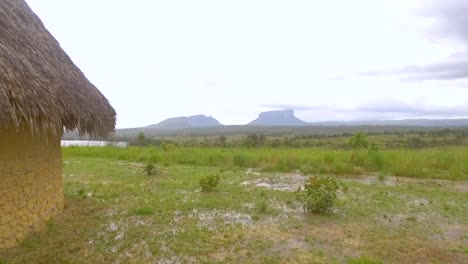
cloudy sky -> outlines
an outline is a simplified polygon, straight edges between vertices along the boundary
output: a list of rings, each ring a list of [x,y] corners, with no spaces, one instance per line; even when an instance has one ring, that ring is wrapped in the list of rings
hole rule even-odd
[[[138,0],[74,0],[26,0],[78,66],[109,100],[118,113],[118,128],[142,126],[158,122],[168,117],[199,114],[212,115],[224,124],[244,124],[255,118],[260,111],[289,108],[295,109],[297,116],[307,121],[468,117],[468,9],[468,1],[464,0],[235,0]]]

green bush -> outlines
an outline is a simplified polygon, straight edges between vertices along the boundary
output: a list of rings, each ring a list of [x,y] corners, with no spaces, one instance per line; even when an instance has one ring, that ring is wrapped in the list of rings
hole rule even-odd
[[[352,148],[358,150],[367,149],[369,145],[369,142],[367,136],[364,132],[358,132],[349,139],[348,143],[351,147]]]
[[[202,188],[202,191],[205,192],[209,192],[214,191],[219,184],[220,180],[220,179],[219,175],[211,175],[200,179],[199,183]]]
[[[337,192],[339,188],[338,184],[335,178],[329,177],[320,178],[318,177],[310,177],[308,181],[304,184],[304,189],[299,188],[296,192],[296,199],[301,203],[303,208],[305,212],[319,213],[323,213],[329,211],[334,205],[336,201],[337,197]]]
[[[144,167],[144,171],[147,176],[157,175],[158,174],[158,170],[156,166],[154,164],[150,163],[148,164]]]

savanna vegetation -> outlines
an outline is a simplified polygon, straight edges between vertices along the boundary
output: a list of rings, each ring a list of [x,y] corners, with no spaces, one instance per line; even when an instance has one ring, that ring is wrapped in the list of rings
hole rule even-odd
[[[66,159],[75,157],[104,158],[123,161],[145,163],[155,163],[161,166],[179,165],[198,166],[211,166],[229,169],[255,168],[271,172],[290,172],[299,171],[304,174],[343,175],[357,175],[380,174],[409,177],[460,180],[468,180],[468,147],[457,147],[434,148],[418,150],[380,150],[373,152],[367,149],[349,150],[334,150],[309,148],[245,148],[241,147],[229,148],[205,148],[179,147],[172,145],[164,145],[167,147],[130,147],[123,149],[111,147],[70,147],[63,149],[63,155]]]
[[[134,140],[134,145],[126,148],[104,147],[63,147],[63,167],[66,207],[63,214],[48,223],[44,231],[32,235],[16,248],[0,250],[0,263],[368,263],[465,263],[468,253],[468,149],[462,136],[457,137],[454,131],[449,130],[439,134],[368,135],[363,133],[341,136],[309,138],[291,137],[273,137],[258,135],[229,137],[197,138],[202,144],[187,145],[184,138],[161,139],[142,136]],[[283,143],[272,146],[276,139]],[[314,146],[318,142],[326,142],[320,146]]]
[[[200,135],[195,134],[156,136],[147,135],[143,132],[139,132],[135,137],[117,137],[116,140],[121,140],[128,141],[137,146],[161,146],[166,144],[170,144],[182,147],[199,147],[203,148],[210,147],[271,147],[308,148],[349,149],[351,146],[348,141],[351,136],[358,134],[363,132],[350,133],[348,130],[329,128],[325,127],[326,130],[322,133],[318,132],[323,128],[310,128],[306,131],[302,131],[303,127],[295,128],[294,127],[287,130],[280,130],[274,133],[263,133],[249,132],[237,133],[227,136],[223,134],[215,135],[208,133],[204,133]],[[418,149],[439,147],[456,146],[463,145],[468,137],[468,130],[463,128],[447,128],[435,130],[429,130],[421,128],[418,130],[393,127],[393,129],[383,130],[379,130],[365,134],[369,141],[377,144],[380,148],[387,149]],[[369,130],[373,127],[363,127]]]

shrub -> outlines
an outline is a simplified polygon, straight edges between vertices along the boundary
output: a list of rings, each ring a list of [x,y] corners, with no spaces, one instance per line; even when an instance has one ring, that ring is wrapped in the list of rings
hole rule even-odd
[[[211,175],[200,179],[199,183],[202,188],[203,193],[204,192],[207,192],[214,191],[219,184],[220,180],[220,179],[219,175]]]
[[[157,168],[154,164],[150,163],[148,164],[144,167],[144,171],[147,176],[150,176],[158,174],[158,172]]]
[[[363,132],[358,132],[349,139],[348,144],[354,149],[360,150],[365,149],[367,149],[369,145],[369,140],[368,142],[367,135]]]
[[[323,213],[330,210],[334,205],[336,201],[337,196],[337,192],[339,188],[338,184],[335,178],[329,177],[322,178],[314,177],[310,177],[308,181],[304,184],[304,189],[299,188],[296,193],[296,197],[298,201],[302,204],[303,209],[307,212],[318,213]]]

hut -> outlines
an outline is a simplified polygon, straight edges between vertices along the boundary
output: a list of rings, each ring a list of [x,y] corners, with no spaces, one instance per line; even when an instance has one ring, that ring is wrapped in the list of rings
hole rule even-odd
[[[43,227],[48,220],[60,213],[64,206],[64,199],[62,181],[62,168],[60,140],[64,131],[74,130],[94,136],[106,136],[114,131],[116,113],[107,100],[88,80],[62,49],[24,0],[0,0],[0,249],[16,245],[30,233]]]

